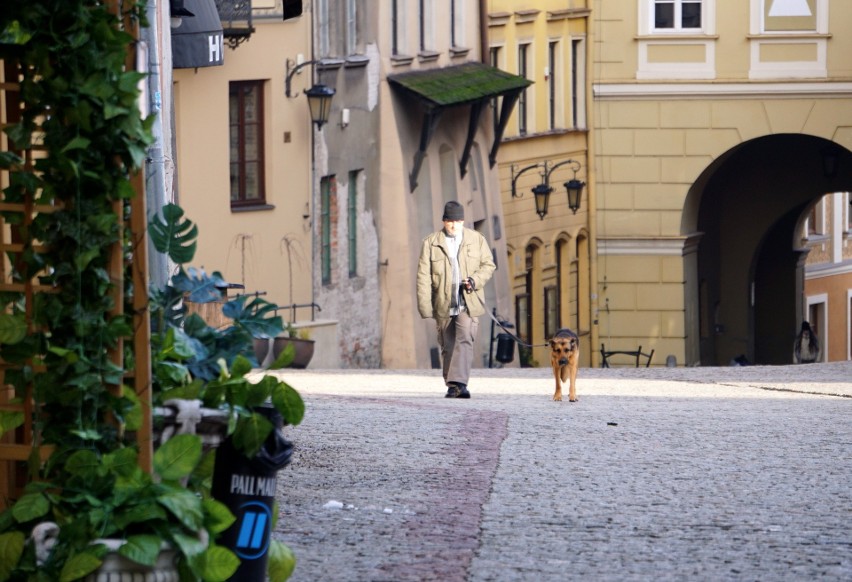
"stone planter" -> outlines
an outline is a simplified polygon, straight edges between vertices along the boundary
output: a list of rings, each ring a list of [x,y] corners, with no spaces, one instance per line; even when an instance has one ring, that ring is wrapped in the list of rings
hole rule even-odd
[[[268,367],[274,360],[278,358],[287,345],[292,344],[295,350],[295,355],[291,368],[306,369],[313,356],[315,340],[297,338],[283,337],[272,338],[254,339],[254,345],[255,355],[262,368]]]
[[[110,539],[97,541],[106,545],[112,550],[104,556],[102,565],[96,571],[84,578],[84,582],[122,582],[126,581],[151,582],[179,582],[180,578],[175,564],[176,552],[166,547],[160,552],[158,560],[154,567],[143,566],[125,558],[118,553],[118,548],[123,544],[125,540]]]

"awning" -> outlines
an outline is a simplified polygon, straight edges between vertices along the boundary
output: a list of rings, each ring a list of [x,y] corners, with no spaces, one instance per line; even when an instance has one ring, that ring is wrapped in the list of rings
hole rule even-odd
[[[172,45],[173,68],[194,68],[224,65],[223,29],[214,0],[183,0],[184,7],[195,15],[191,17],[183,17],[179,27],[171,29]]]
[[[488,158],[492,168],[496,162],[496,156],[509,116],[522,91],[533,83],[527,79],[478,62],[469,62],[456,66],[404,73],[387,77],[388,81],[404,95],[421,103],[426,111],[421,131],[420,147],[416,153],[410,179],[410,190],[415,190],[420,168],[441,113],[449,107],[471,106],[471,112],[464,152],[460,161],[461,176],[465,176],[480,115],[492,98],[503,97],[495,129],[495,139]]]

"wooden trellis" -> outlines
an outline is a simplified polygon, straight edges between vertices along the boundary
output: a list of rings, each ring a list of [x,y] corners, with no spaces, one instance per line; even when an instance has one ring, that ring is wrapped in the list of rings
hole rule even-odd
[[[133,346],[135,370],[127,374],[126,384],[134,389],[142,402],[143,416],[142,429],[135,434],[140,450],[140,465],[150,473],[152,458],[151,419],[150,320],[148,313],[148,291],[146,217],[144,182],[141,171],[130,178],[136,194],[131,201],[129,217],[125,225],[133,245],[133,257],[130,271],[134,290],[132,309],[134,328]],[[36,296],[41,293],[54,293],[59,290],[39,284],[37,272],[22,278],[14,263],[14,257],[30,246],[34,252],[44,252],[38,241],[26,240],[27,227],[38,215],[57,211],[57,206],[35,204],[38,197],[31,194],[22,202],[9,203],[3,195],[0,200],[0,292],[12,292],[22,296],[29,332],[33,332],[32,312]],[[23,413],[24,425],[0,436],[0,509],[6,508],[16,497],[28,478],[25,463],[36,450],[43,460],[51,453],[49,447],[39,447],[39,435],[33,431],[33,411],[32,386],[27,387],[24,394],[17,394],[5,380],[5,375],[13,365],[0,360],[0,410]],[[19,121],[21,108],[18,65],[14,62],[0,61],[0,130]],[[109,255],[114,258],[109,267],[109,277],[112,282],[117,315],[124,309],[123,289],[128,270],[125,266],[123,249],[117,248]],[[23,167],[0,170],[0,191],[9,187],[11,173],[17,171],[32,171],[36,160],[45,153],[36,142],[25,150],[13,150],[23,161]],[[123,350],[120,346],[109,354],[114,363],[123,368]],[[128,47],[126,66],[135,70],[135,47]],[[0,131],[0,151],[9,152],[11,146],[5,134]],[[126,30],[137,32],[136,24],[128,19],[125,23]],[[29,362],[36,374],[40,371],[37,365]],[[117,204],[116,210],[121,216],[121,205]]]

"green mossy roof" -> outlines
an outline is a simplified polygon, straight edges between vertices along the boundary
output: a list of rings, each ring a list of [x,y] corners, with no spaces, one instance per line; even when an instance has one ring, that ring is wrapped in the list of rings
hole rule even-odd
[[[390,82],[414,94],[433,106],[448,106],[465,104],[500,95],[515,90],[520,90],[530,85],[531,81],[479,62],[470,62],[461,65],[400,74],[387,78]]]

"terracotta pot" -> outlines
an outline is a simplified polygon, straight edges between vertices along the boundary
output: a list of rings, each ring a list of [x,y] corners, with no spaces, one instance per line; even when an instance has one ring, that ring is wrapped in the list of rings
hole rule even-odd
[[[255,355],[262,368],[267,368],[274,360],[278,358],[287,345],[293,343],[295,352],[292,368],[305,369],[313,357],[315,340],[285,337],[275,337],[277,338],[257,339],[254,340],[254,345]]]

